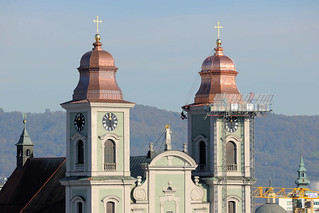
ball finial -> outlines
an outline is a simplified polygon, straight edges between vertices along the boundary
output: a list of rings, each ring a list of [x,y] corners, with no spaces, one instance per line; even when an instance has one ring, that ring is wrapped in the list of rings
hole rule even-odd
[[[27,117],[26,113],[23,113],[23,124],[26,125],[27,121],[27,119],[26,121]]]
[[[221,46],[222,42],[221,39],[217,39],[216,41],[216,45],[219,46]]]
[[[101,35],[97,34],[95,35],[95,39],[98,43],[99,42],[101,37],[99,36]]]

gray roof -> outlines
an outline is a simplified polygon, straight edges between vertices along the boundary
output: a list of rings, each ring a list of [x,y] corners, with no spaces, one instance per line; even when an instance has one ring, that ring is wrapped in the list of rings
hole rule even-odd
[[[59,183],[59,179],[65,176],[65,158],[28,158],[22,170],[16,169],[12,174],[0,192],[0,212],[6,213],[17,212],[49,213],[61,212],[61,213],[65,212],[65,187]]]
[[[17,144],[16,142],[16,145],[29,145],[33,146],[33,144],[30,137],[27,132],[26,127],[26,125],[23,130],[19,140]]]
[[[282,207],[277,204],[273,203],[268,203],[264,204],[256,209],[255,213],[287,213],[287,211],[285,211]]]
[[[131,156],[130,159],[130,164],[131,176],[137,178],[135,177],[140,176],[144,179],[145,178],[145,174],[142,168],[141,169],[141,165],[146,163],[149,164],[152,160],[154,158],[150,158],[147,156]]]

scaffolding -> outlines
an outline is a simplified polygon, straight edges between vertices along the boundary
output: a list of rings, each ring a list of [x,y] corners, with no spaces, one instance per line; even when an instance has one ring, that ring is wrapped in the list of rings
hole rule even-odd
[[[240,94],[216,94],[212,103],[208,107],[208,116],[222,116],[226,113],[229,115],[246,115],[251,116],[251,115],[259,117],[260,116],[264,116],[268,114],[268,113],[272,111],[272,103],[273,95],[268,94],[264,94],[256,95],[253,93],[244,95]]]
[[[232,116],[241,116],[249,118],[249,122],[250,160],[250,170],[251,192],[250,196],[251,202],[250,209],[244,212],[254,212],[254,197],[252,192],[255,179],[255,134],[254,136],[255,126],[254,121],[255,117],[267,116],[272,110],[272,103],[273,95],[268,94],[264,94],[256,95],[253,93],[244,95],[240,94],[216,94],[213,101],[211,105],[206,106],[207,116],[221,116],[222,124],[222,138],[221,136],[222,146],[222,177],[220,177],[222,188],[222,212],[225,213],[227,212],[227,173],[226,150],[226,138],[227,134],[226,125],[226,121],[227,117]],[[214,127],[215,143],[216,141],[216,126],[217,118],[214,123]],[[217,165],[215,160],[215,170]],[[243,192],[243,196],[245,196],[245,192]],[[243,203],[243,207],[245,206]]]
[[[251,184],[251,195],[250,193],[251,202],[250,211],[253,212],[254,212],[255,206],[255,200],[252,193],[254,184],[255,184],[256,179],[255,178],[255,118],[254,116],[250,116],[250,171],[251,179],[253,182],[253,184]]]
[[[227,144],[226,137],[226,114],[222,119],[222,157],[222,202],[222,212],[225,213],[227,212],[227,201],[226,203],[227,197],[227,171],[226,152],[226,142]]]

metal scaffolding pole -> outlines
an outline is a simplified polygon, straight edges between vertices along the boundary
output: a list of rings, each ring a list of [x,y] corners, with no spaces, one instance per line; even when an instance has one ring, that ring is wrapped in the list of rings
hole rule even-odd
[[[218,163],[217,154],[217,150],[218,152],[217,145],[218,147],[217,138],[217,123],[218,119],[216,118],[214,118],[214,176],[217,176],[218,172],[217,161]],[[217,213],[218,213],[218,198],[217,200],[218,194],[218,185],[215,185],[214,188],[214,212]]]
[[[222,121],[222,160],[222,211],[223,213],[227,213],[227,171],[226,152],[226,120],[227,114],[226,112],[223,116]]]
[[[254,128],[255,130],[255,125],[254,123],[255,117],[253,113],[250,117],[250,173],[252,182],[251,185],[251,191],[252,193],[253,191],[253,184],[255,180],[255,138],[255,133]],[[254,211],[255,205],[255,200],[252,194],[251,192],[251,194],[251,213],[255,212]]]

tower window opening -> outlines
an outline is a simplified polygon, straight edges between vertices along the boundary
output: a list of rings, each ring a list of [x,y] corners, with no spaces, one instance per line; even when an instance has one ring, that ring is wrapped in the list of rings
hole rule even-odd
[[[234,142],[230,141],[226,143],[226,158],[227,170],[230,171],[237,171],[237,158],[236,153],[237,149],[236,148],[236,144]]]
[[[115,213],[115,203],[113,202],[107,202],[106,205],[106,213]]]
[[[79,213],[83,213],[83,206],[82,202],[77,202],[77,211],[75,212]]]
[[[228,213],[236,213],[236,205],[234,204],[237,204],[233,201],[229,201],[228,204]]]
[[[26,156],[30,156],[30,150],[28,148],[26,151]]]
[[[79,142],[78,140],[77,147],[77,163],[80,164],[84,164],[84,144],[82,140],[80,140]]]
[[[201,141],[199,145],[199,170],[205,170],[206,168],[206,146],[205,142]]]
[[[115,153],[115,143],[111,140],[107,140],[104,145],[104,170],[116,170]]]

